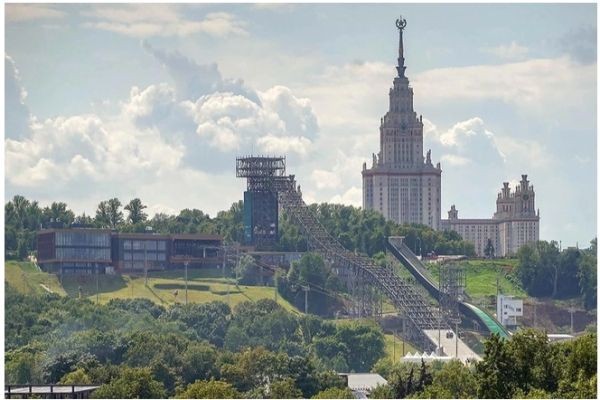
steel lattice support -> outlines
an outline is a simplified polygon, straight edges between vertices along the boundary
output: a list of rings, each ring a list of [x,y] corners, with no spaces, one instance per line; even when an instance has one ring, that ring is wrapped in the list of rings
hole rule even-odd
[[[408,327],[412,335],[411,339],[427,350],[433,348],[433,344],[422,331],[426,329],[435,329],[440,328],[438,314],[412,285],[394,273],[391,269],[377,265],[369,258],[348,251],[334,238],[330,235],[304,202],[300,191],[297,187],[293,175],[285,177],[285,159],[281,157],[269,158],[248,157],[237,159],[237,176],[248,178],[248,189],[265,190],[278,193],[279,205],[302,231],[307,241],[308,248],[321,254],[324,259],[342,271],[351,293],[358,300],[357,311],[359,316],[374,313],[373,298],[366,287],[375,289],[386,295],[408,322]],[[445,320],[442,328],[448,328]]]

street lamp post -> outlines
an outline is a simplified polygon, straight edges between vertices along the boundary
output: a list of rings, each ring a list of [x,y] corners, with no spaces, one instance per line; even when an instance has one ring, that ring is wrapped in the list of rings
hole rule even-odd
[[[439,306],[438,321],[438,355],[442,356],[441,355],[441,327],[442,307],[442,302],[441,281],[442,277],[441,276],[441,263],[438,262],[438,302]]]
[[[187,259],[184,263],[185,271],[185,303],[187,306],[188,302],[188,266],[189,262]]]
[[[421,251],[421,241],[420,237],[418,237],[416,238],[418,245],[418,251],[417,255],[420,256],[422,256]],[[417,249],[414,250],[417,251]]]

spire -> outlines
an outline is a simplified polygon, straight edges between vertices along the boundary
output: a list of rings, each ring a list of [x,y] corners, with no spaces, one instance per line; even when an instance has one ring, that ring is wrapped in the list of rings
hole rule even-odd
[[[398,72],[398,77],[404,77],[404,73],[406,68],[404,64],[404,60],[403,37],[403,31],[406,26],[406,20],[401,17],[396,20],[396,26],[399,31],[399,50],[398,65],[396,68]]]

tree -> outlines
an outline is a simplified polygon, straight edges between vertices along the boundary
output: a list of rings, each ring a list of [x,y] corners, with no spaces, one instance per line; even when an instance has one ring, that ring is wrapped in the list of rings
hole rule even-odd
[[[153,379],[149,368],[135,368],[123,367],[118,377],[114,379],[109,383],[101,385],[93,394],[93,398],[143,398],[150,399],[166,397],[166,392],[162,383]]]
[[[109,217],[109,225],[111,229],[117,229],[123,222],[123,213],[120,209],[122,204],[118,198],[114,198],[107,200],[108,213]]]
[[[253,257],[249,255],[245,255],[241,257],[239,262],[234,269],[238,283],[246,283],[246,284],[255,282],[254,278],[256,274],[255,261]]]
[[[12,202],[12,210],[15,216],[18,229],[24,227],[27,213],[30,203],[26,198],[20,195],[14,195]]]
[[[59,382],[60,384],[69,385],[90,385],[93,383],[91,379],[87,374],[82,368],[78,368],[78,369],[63,376]]]
[[[68,226],[74,221],[74,213],[70,210],[68,210],[66,203],[62,202],[53,202],[49,207],[45,207],[43,211],[43,215],[46,222],[54,221],[57,222],[61,222]]]
[[[483,360],[476,364],[476,374],[478,385],[478,391],[477,396],[480,398],[511,398],[515,389],[515,380],[513,366],[513,360],[504,341],[497,334],[493,334],[485,343]]]
[[[112,227],[111,220],[111,212],[108,201],[101,201],[97,207],[96,214],[94,220],[99,227],[104,228]]]
[[[486,247],[485,247],[484,251],[484,255],[488,258],[490,258],[490,259],[494,257],[495,250],[491,240],[492,239],[488,238]]]
[[[597,296],[597,254],[596,250],[597,244],[597,239],[592,240],[590,248],[583,251],[579,264],[579,268],[577,272],[577,276],[579,281],[579,289],[583,300],[584,306],[588,309],[595,308]]]
[[[143,204],[139,198],[135,198],[128,203],[124,208],[129,212],[128,219],[132,224],[136,224],[147,220],[147,214],[142,211],[148,207]]]
[[[303,396],[302,391],[295,386],[294,378],[286,377],[287,378],[278,379],[269,385],[269,398],[275,399],[279,399],[302,398]]]
[[[369,395],[369,398],[374,399],[391,399],[395,398],[395,394],[393,389],[391,385],[387,384],[383,385],[378,385],[373,389],[371,391]]]
[[[193,330],[198,340],[206,340],[210,343],[218,347],[222,347],[224,338],[229,324],[229,318],[231,311],[227,304],[219,301],[212,301],[214,302],[200,304],[192,303],[185,305],[177,304],[170,307],[160,318],[167,321],[180,321],[187,327]]]
[[[556,391],[560,373],[561,366],[555,362],[557,348],[549,343],[546,334],[532,329],[525,329],[514,334],[510,341],[506,343],[506,349],[510,355],[511,372],[512,370],[511,384],[527,393],[534,388],[543,390],[549,393]]]
[[[312,399],[354,399],[352,391],[348,388],[339,388],[333,387],[331,388],[325,389],[321,391],[312,397]]]
[[[588,333],[570,342],[564,343],[564,348],[565,360],[561,364],[562,378],[559,385],[559,397],[596,398],[597,395],[589,396],[593,381],[593,387],[595,393],[597,376],[597,335],[594,333]]]
[[[231,384],[223,381],[214,380],[206,381],[198,380],[192,384],[188,385],[185,391],[178,394],[177,398],[186,399],[233,399],[242,398],[241,393],[236,390]]]
[[[236,354],[229,360],[223,360],[220,370],[220,374],[222,378],[233,385],[238,390],[242,392],[246,392],[254,388],[260,387],[264,387],[278,377],[288,376],[289,368],[289,359],[285,353],[276,353],[269,351],[262,347],[250,348]]]
[[[217,355],[215,348],[207,343],[190,344],[183,355],[183,363],[182,367],[183,373],[183,378],[186,383],[194,382],[197,380],[207,380],[218,376],[218,369],[216,365]]]
[[[474,374],[461,362],[457,360],[452,360],[444,364],[440,371],[435,374],[431,385],[426,386],[422,396],[426,398],[475,398],[477,395],[477,382]]]
[[[373,366],[384,354],[385,343],[383,333],[380,327],[374,323],[368,322],[354,322],[350,324],[337,325],[335,339],[340,343],[346,346],[346,348],[351,349],[347,354],[347,361],[349,369],[356,372],[369,372]]]

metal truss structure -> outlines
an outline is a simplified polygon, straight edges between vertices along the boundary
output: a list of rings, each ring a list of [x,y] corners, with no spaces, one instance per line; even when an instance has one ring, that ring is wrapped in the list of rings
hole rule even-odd
[[[466,284],[466,278],[463,269],[454,264],[449,264],[441,267],[439,280],[440,284],[440,304],[445,317],[449,321],[453,323],[460,323],[461,319],[459,309],[459,303],[464,300],[465,295],[464,291]]]
[[[285,176],[285,159],[281,157],[246,157],[237,159],[237,176],[248,178],[248,188],[273,191],[278,193],[279,205],[300,229],[306,238],[309,250],[317,252],[334,267],[345,283],[351,295],[358,299],[355,313],[361,316],[372,315],[381,309],[380,294],[386,295],[406,320],[409,334],[409,339],[426,350],[432,350],[436,347],[422,331],[428,329],[448,328],[446,322],[442,321],[439,314],[416,289],[414,285],[399,277],[391,268],[377,265],[369,258],[347,250],[325,229],[303,200],[300,190],[296,185],[293,175]]]

